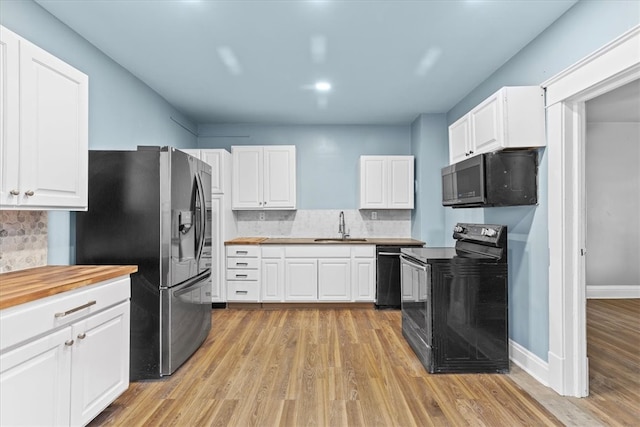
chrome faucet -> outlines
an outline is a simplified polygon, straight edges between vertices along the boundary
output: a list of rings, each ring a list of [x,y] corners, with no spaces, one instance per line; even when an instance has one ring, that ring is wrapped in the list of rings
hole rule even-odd
[[[350,236],[349,235],[347,231],[346,233],[346,228],[344,216],[344,212],[342,210],[339,215],[339,228],[338,232],[341,236],[341,239],[345,239]]]

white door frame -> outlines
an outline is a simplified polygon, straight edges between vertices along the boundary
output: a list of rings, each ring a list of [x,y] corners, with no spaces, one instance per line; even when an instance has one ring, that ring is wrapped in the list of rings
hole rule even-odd
[[[584,253],[585,249],[584,181],[585,102],[634,80],[640,78],[640,26],[636,26],[615,40],[542,84],[546,91],[547,125],[549,247],[549,341],[548,364],[549,386],[562,395],[583,397],[588,395],[588,364],[586,350],[586,294]]]

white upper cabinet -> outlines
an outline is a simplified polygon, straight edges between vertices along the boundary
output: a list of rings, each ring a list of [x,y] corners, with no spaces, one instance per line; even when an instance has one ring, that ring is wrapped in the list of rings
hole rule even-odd
[[[524,148],[541,147],[546,145],[544,122],[544,91],[538,86],[523,86],[519,87],[503,87],[449,127],[449,142],[450,164],[454,163],[477,154],[512,148]]]
[[[360,209],[414,209],[414,156],[360,156]]]
[[[1,90],[0,119],[0,209],[37,210],[87,210],[88,168],[88,76],[5,28],[0,26],[0,48]]]
[[[295,146],[232,146],[233,171],[232,188],[232,210],[257,210],[266,209],[289,210],[296,209],[296,153]]]

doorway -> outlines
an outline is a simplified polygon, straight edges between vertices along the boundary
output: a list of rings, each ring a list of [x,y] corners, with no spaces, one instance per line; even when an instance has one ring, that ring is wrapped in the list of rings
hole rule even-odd
[[[548,177],[549,229],[549,337],[548,370],[550,387],[562,395],[581,397],[588,396],[588,364],[586,350],[585,227],[583,211],[585,193],[584,164],[584,146],[586,121],[585,102],[640,78],[640,26],[637,26],[583,60],[542,84],[546,91],[549,177]]]

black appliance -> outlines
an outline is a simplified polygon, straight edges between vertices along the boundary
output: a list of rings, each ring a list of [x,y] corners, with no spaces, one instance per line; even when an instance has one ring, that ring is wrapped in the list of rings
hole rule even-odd
[[[376,272],[376,308],[381,309],[401,309],[401,272],[400,259],[401,249],[407,247],[420,247],[423,245],[406,245],[398,246],[395,245],[391,246],[376,246],[377,261]]]
[[[457,208],[528,205],[535,205],[537,201],[537,150],[515,150],[480,154],[473,157],[442,168],[442,205]]]
[[[459,223],[454,229],[455,248],[402,248],[402,333],[426,369],[431,373],[505,373],[509,371],[508,330],[508,298],[507,227],[502,225],[491,225]]]
[[[76,214],[76,264],[138,264],[138,272],[131,276],[131,289],[130,380],[157,378],[171,374],[197,350],[211,329],[211,302],[207,295],[211,290],[211,228],[209,223],[211,204],[211,169],[209,165],[187,154],[169,147],[138,147],[138,151],[89,151],[88,211]]]

